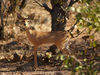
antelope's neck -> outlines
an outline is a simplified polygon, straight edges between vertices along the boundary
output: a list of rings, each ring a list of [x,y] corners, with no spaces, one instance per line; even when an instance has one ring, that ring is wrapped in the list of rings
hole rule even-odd
[[[26,28],[26,34],[30,42],[31,40],[32,42],[32,36],[30,32],[30,29],[28,28]]]

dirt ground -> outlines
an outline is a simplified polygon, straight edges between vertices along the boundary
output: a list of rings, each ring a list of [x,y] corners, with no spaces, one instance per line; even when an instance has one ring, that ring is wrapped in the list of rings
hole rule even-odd
[[[18,19],[17,19],[16,23],[14,23],[14,19],[12,15],[9,15],[8,18],[5,18],[5,40],[0,40],[0,71],[32,71],[34,70],[34,66],[33,57],[34,48],[31,43],[29,43],[25,34],[24,26],[23,25],[23,21]],[[49,13],[41,7],[35,3],[34,3],[29,0],[26,7],[21,11],[21,15],[25,18],[29,17],[30,14],[30,24],[34,26],[36,30],[41,31],[51,31],[51,18]],[[96,33],[95,36],[96,41],[97,39],[98,45],[95,49],[91,47],[88,46],[90,39],[85,37],[87,36],[86,32],[84,32],[78,37],[70,40],[71,44],[70,43],[71,52],[75,54],[80,59],[84,59],[85,57],[89,59],[90,60],[92,60],[92,56],[94,60],[95,59],[97,58],[94,58],[95,55],[99,57],[100,55],[100,33]],[[38,50],[38,57],[39,71],[62,71],[66,69],[62,69],[62,61],[56,60],[56,55],[55,55],[48,61],[45,60],[46,56],[45,57],[46,50],[50,47],[40,47]],[[70,17],[66,26],[66,31],[73,23],[74,25],[75,21],[73,13],[70,16]],[[85,55],[85,56],[80,55],[79,51],[80,52],[84,52],[85,49],[88,52]],[[96,60],[96,62],[100,62],[99,60]],[[34,16],[34,20],[33,18]]]

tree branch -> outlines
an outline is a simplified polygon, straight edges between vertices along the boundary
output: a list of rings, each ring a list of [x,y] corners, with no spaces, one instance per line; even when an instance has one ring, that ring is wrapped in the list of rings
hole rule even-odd
[[[51,13],[52,9],[50,9],[46,3],[43,3],[43,7],[49,12]]]
[[[73,26],[72,24],[72,26],[69,30],[71,33],[73,31],[78,22],[78,19]]]
[[[34,0],[39,6],[44,7],[47,11],[51,13],[51,10],[46,3],[41,4],[39,1],[35,0]]]
[[[86,28],[83,30],[74,37],[77,37],[85,31],[86,31],[87,28]]]
[[[74,0],[76,1],[72,0],[71,0],[68,6],[69,7],[73,5],[75,3],[79,1],[80,0]]]
[[[24,0],[21,2],[20,9],[23,9],[26,5],[27,0]]]
[[[85,31],[86,31],[87,28],[86,28],[79,33],[75,36],[72,36],[74,35],[70,32],[74,32],[72,31],[76,28],[75,27],[79,21],[77,20],[73,26],[72,24],[72,26],[68,31],[70,34],[72,38],[73,38],[77,37]]]
[[[73,39],[74,37],[72,33],[71,33],[75,28],[76,24],[77,26],[78,21],[79,20],[77,20],[74,25],[72,25],[70,29],[68,31],[70,34]]]
[[[39,2],[40,1],[34,0],[35,2],[36,3],[42,7],[44,6]]]
[[[2,1],[3,5],[5,8],[6,9],[8,9],[5,4],[4,1]]]

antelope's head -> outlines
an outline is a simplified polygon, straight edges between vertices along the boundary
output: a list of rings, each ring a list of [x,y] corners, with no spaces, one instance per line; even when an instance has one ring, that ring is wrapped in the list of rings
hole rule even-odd
[[[25,25],[24,23],[25,28],[32,29],[30,30],[34,30],[36,29],[32,26],[32,22],[29,20],[25,20]]]

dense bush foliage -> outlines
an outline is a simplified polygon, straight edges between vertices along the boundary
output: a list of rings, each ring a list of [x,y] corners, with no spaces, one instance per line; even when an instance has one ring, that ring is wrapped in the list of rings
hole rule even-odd
[[[99,2],[90,0],[84,0],[80,2],[83,4],[83,5],[77,9],[78,14],[77,14],[76,18],[80,21],[80,26],[84,26],[83,27],[85,26],[88,27],[89,31],[89,34],[94,28],[96,32],[97,31],[100,31],[100,0]]]
[[[95,38],[95,34],[96,32],[100,32],[100,1],[98,0],[81,0],[79,1],[81,5],[77,8],[71,7],[71,11],[72,10],[75,12],[77,12],[76,18],[79,23],[78,26],[79,29],[84,28],[88,29],[86,30],[87,34],[89,34],[90,39],[91,39],[90,43],[90,47],[95,48],[97,45],[97,43],[95,39],[93,38]],[[74,58],[69,58],[64,61],[65,62],[65,66],[68,70],[68,68],[72,68],[72,75],[74,75],[76,71],[79,75],[97,75],[98,71],[98,70],[94,68],[94,64],[95,64],[94,60],[89,61],[88,65],[86,62],[87,62],[87,59],[84,58],[83,60],[86,64],[85,65],[83,64],[84,65],[74,64],[77,65],[73,67],[72,65],[73,59]]]

